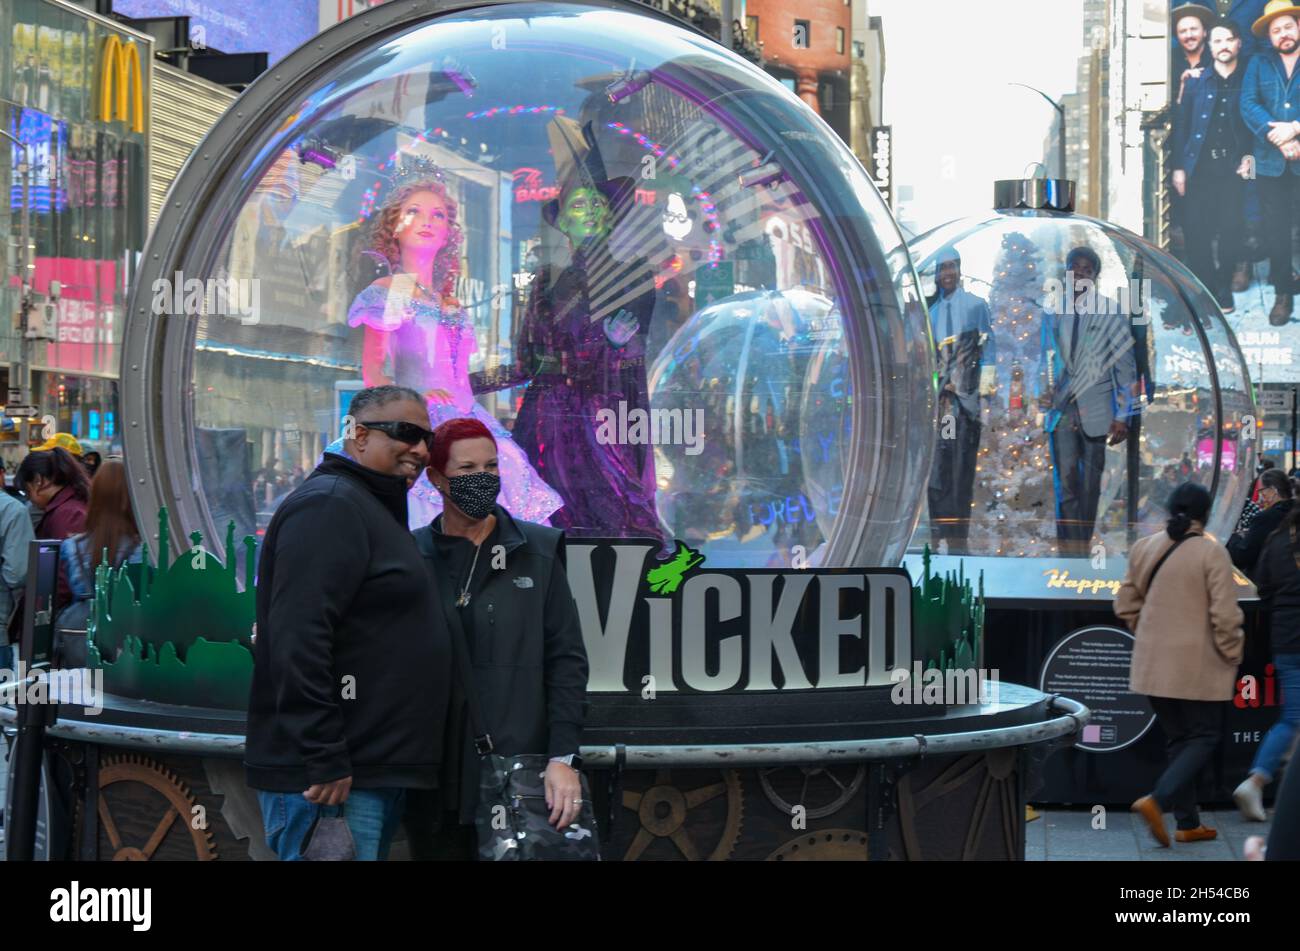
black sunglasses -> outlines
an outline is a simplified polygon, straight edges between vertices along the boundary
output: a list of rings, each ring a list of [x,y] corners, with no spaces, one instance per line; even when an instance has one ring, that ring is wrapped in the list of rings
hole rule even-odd
[[[358,425],[385,433],[388,437],[411,446],[423,441],[427,447],[431,448],[434,436],[432,431],[413,423],[402,421],[387,421],[365,422],[358,421]]]

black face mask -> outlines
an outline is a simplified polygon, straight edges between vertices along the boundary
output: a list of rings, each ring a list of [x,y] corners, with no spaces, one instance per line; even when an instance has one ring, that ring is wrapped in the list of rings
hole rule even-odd
[[[493,512],[500,489],[500,478],[498,474],[486,471],[448,478],[448,497],[466,516],[474,520],[483,519]]]

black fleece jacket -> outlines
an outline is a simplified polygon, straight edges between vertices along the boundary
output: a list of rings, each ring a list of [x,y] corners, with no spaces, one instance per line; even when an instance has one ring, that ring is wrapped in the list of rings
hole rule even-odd
[[[315,784],[351,776],[356,788],[436,786],[448,699],[451,654],[446,624],[423,558],[407,528],[406,484],[402,478],[375,472],[343,456],[327,453],[323,462],[278,508],[267,530],[258,570],[254,671],[247,722],[246,774],[249,787],[272,791],[302,791]]]
[[[1266,540],[1282,522],[1294,503],[1291,499],[1284,499],[1279,501],[1256,515],[1245,533],[1234,533],[1229,539],[1226,546],[1233,564],[1254,580],[1255,571]]]
[[[1300,654],[1300,568],[1296,560],[1298,552],[1293,544],[1288,526],[1282,525],[1266,540],[1252,576],[1265,609],[1264,615],[1273,653]]]

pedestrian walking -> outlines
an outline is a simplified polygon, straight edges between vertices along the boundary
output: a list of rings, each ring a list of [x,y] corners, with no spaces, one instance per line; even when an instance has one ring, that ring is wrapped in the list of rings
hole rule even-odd
[[[1280,718],[1268,731],[1258,749],[1248,775],[1234,791],[1233,798],[1242,815],[1249,820],[1265,821],[1267,817],[1263,805],[1263,792],[1275,777],[1300,728],[1300,507],[1292,507],[1283,521],[1267,538],[1253,576],[1263,607],[1263,614],[1271,647],[1275,675],[1281,690],[1282,703]]]
[[[1162,814],[1174,811],[1179,843],[1215,839],[1216,831],[1202,826],[1195,800],[1196,780],[1218,746],[1227,701],[1231,699],[1244,642],[1243,613],[1237,602],[1231,561],[1223,547],[1203,533],[1211,502],[1209,491],[1197,483],[1185,483],[1172,494],[1166,531],[1140,539],[1131,549],[1127,570],[1113,609],[1135,635],[1129,688],[1148,697],[1166,737],[1168,762],[1152,791],[1131,804],[1163,847],[1171,844]]]
[[[1234,565],[1252,578],[1266,540],[1281,524],[1291,510],[1294,503],[1292,485],[1287,475],[1279,467],[1266,470],[1260,476],[1260,486],[1256,502],[1259,510],[1251,520],[1245,531],[1232,533],[1227,543],[1227,551]]]
[[[0,493],[0,608],[7,623],[0,637],[6,643],[0,644],[0,668],[13,669],[13,645],[7,642],[14,613],[19,604],[27,573],[30,543],[35,537],[26,502],[7,493]],[[0,465],[0,479],[3,479],[3,467]]]
[[[94,596],[95,574],[106,555],[109,566],[116,569],[129,562],[139,562],[142,557],[142,541],[131,504],[125,466],[121,461],[111,460],[101,465],[91,484],[84,531],[68,537],[60,547],[59,564],[61,573],[65,575],[72,597],[71,603],[58,614],[55,629],[84,630],[89,619],[91,604]]]
[[[62,541],[72,535],[84,531],[89,495],[89,480],[82,465],[63,447],[30,452],[20,463],[15,479],[40,514],[34,529],[36,538]],[[72,594],[66,575],[60,571],[57,583],[54,607],[56,613],[72,602]]]

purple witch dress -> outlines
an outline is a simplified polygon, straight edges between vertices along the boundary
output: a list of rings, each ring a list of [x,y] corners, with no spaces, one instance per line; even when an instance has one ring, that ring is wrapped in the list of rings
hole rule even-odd
[[[600,411],[610,410],[616,422],[635,409],[649,410],[646,362],[646,344],[654,299],[653,280],[643,262],[620,263],[598,252],[589,259],[576,251],[574,262],[561,271],[545,266],[537,274],[516,347],[523,374],[530,378],[513,432],[541,478],[559,492],[565,504],[551,521],[572,537],[631,537],[666,538],[656,511],[653,445],[601,442]],[[639,320],[638,332],[620,348],[606,337],[602,318],[624,308]],[[603,291],[590,292],[588,274],[600,275]],[[602,301],[594,309],[592,298]]]
[[[428,406],[431,428],[453,418],[474,417],[486,425],[496,439],[501,483],[500,504],[516,518],[545,525],[564,500],[540,477],[506,429],[476,401],[471,390],[468,369],[469,358],[478,348],[474,327],[464,311],[446,312],[437,304],[416,299],[398,290],[371,285],[358,295],[348,311],[349,326],[365,325],[389,333],[385,372],[397,385],[408,386],[423,394],[438,388],[452,394],[450,404],[429,398]],[[423,472],[408,494],[409,523],[412,528],[423,527],[442,511],[442,497]]]

